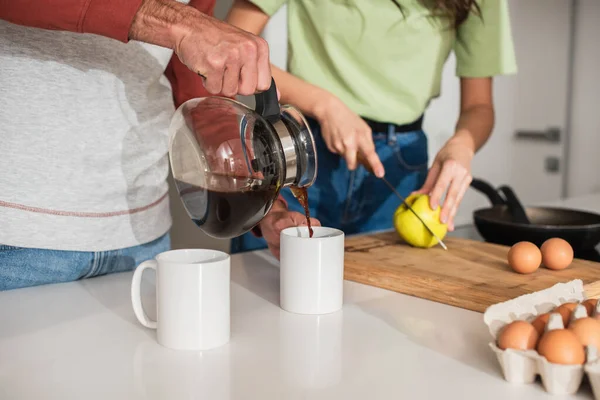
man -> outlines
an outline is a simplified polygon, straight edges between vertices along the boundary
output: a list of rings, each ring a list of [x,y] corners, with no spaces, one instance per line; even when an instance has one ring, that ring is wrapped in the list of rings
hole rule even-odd
[[[262,39],[212,18],[215,0],[191,0],[189,4],[172,0],[56,0],[52,1],[2,0],[0,8],[0,230],[0,290],[74,280],[130,269],[170,247],[168,232],[171,226],[167,184],[168,164],[167,129],[175,107],[190,98],[218,94],[226,96],[247,95],[268,89],[271,79],[267,44]],[[281,201],[259,228],[277,251],[279,229],[302,222],[302,216],[289,213]]]

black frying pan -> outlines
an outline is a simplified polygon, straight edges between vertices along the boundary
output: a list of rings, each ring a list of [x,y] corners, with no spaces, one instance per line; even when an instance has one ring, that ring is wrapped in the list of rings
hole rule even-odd
[[[474,212],[474,220],[477,230],[486,241],[510,246],[520,241],[529,241],[539,246],[549,238],[558,237],[568,241],[576,253],[593,250],[600,241],[600,215],[594,213],[563,208],[547,207],[523,207],[514,192],[507,186],[503,186],[496,190],[489,184],[479,179],[474,179],[470,186],[486,195],[493,205],[491,208],[479,209]]]

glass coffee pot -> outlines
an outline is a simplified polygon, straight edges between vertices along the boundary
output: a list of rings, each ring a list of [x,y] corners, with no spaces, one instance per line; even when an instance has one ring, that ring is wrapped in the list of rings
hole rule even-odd
[[[280,106],[274,80],[270,90],[255,95],[256,105],[254,110],[235,100],[216,96],[188,100],[177,109],[170,125],[169,153],[171,169],[179,195],[189,216],[203,232],[214,238],[230,239],[248,232],[264,218],[284,187],[303,188],[310,187],[316,178],[317,160],[314,141],[309,126],[301,113],[290,105]]]

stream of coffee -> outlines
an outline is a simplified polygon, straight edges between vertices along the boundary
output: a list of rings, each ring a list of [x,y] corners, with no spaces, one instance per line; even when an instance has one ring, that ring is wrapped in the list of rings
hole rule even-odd
[[[313,230],[311,224],[310,217],[310,213],[308,203],[308,196],[307,189],[303,187],[301,188],[296,187],[292,187],[291,190],[293,194],[302,206],[304,210],[307,222],[309,233],[309,237],[312,238],[313,236]]]

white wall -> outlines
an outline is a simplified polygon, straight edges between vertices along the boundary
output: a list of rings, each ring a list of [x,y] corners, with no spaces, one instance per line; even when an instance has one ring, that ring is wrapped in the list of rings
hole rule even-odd
[[[597,42],[600,32],[600,0],[576,0],[578,4],[573,93],[573,112],[571,130],[570,162],[567,176],[569,196],[581,195],[600,191],[600,178],[596,173],[600,168],[600,156],[596,155],[600,147],[600,82],[598,75],[600,64],[600,47]],[[516,81],[513,77],[500,77],[495,80],[494,95],[497,116],[495,128],[491,139],[477,155],[473,163],[473,174],[497,185],[512,184],[510,172],[500,166],[510,164],[514,153],[511,142],[516,123],[514,97]],[[429,137],[430,154],[434,155],[452,133],[458,113],[458,81],[454,74],[455,60],[452,55],[443,70],[442,96],[434,100],[426,114],[424,125]],[[172,234],[174,247],[201,247],[229,249],[229,242],[216,240],[206,237],[188,218],[176,193],[172,191],[171,195],[174,223]],[[272,62],[283,69],[286,65],[287,43],[285,5],[270,21],[263,34],[270,44]],[[477,208],[488,206],[487,199],[470,189],[464,198],[456,224],[472,222],[471,211]],[[217,18],[224,19],[233,0],[218,0],[215,12]],[[527,59],[519,59],[519,64],[533,62]],[[516,6],[517,1],[511,1],[511,10]]]
[[[572,106],[570,160],[568,175],[568,192],[570,196],[580,196],[600,191],[600,154],[600,45],[598,41],[600,37],[600,0],[578,0],[577,4],[576,25],[577,26],[574,62],[573,101]]]

